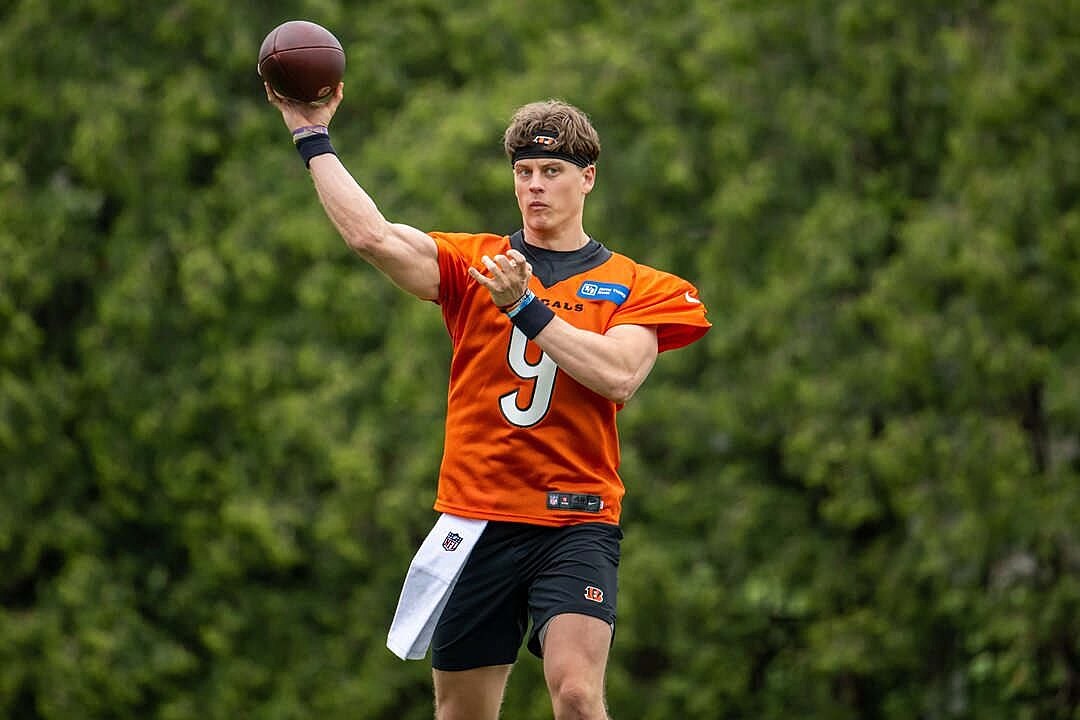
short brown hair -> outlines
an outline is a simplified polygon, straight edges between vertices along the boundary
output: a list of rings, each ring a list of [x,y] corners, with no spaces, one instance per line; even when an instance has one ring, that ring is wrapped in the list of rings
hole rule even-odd
[[[518,108],[504,134],[503,143],[506,154],[512,161],[516,152],[532,145],[537,135],[553,131],[556,139],[549,149],[585,159],[590,163],[595,163],[600,153],[600,138],[586,114],[576,107],[558,99],[530,103]]]

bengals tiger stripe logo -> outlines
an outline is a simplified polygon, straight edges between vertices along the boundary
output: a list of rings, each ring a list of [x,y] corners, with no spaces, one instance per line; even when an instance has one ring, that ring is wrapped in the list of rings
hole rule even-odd
[[[585,599],[598,603],[602,603],[604,596],[603,592],[601,589],[594,586],[586,586],[584,595]]]

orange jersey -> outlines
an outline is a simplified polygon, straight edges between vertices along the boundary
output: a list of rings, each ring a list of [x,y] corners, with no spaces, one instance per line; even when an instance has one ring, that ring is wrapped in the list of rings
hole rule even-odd
[[[554,526],[591,522],[619,523],[624,488],[618,473],[620,454],[615,417],[619,406],[577,382],[560,369],[495,306],[488,291],[467,275],[469,266],[484,270],[481,257],[507,253],[512,238],[489,234],[430,233],[437,243],[440,277],[439,302],[453,344],[445,437],[435,510],[466,517]],[[617,324],[655,326],[660,352],[685,346],[703,336],[710,326],[694,286],[679,277],[639,264],[594,242],[578,253],[557,253],[524,246],[519,233],[512,240],[535,267],[529,288],[561,318],[582,329],[602,334]],[[560,492],[598,496],[603,502],[599,512],[548,508]]]

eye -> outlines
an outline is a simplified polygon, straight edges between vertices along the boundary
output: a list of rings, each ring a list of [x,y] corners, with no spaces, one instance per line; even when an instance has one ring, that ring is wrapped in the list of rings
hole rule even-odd
[[[531,170],[526,167],[517,167],[515,171],[516,176],[522,178],[528,178],[531,174]]]
[[[549,166],[544,169],[546,176],[550,177],[554,177],[558,175],[560,170],[557,166]]]

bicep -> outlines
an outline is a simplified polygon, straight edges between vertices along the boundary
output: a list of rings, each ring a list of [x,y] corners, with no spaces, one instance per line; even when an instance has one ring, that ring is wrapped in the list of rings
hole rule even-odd
[[[625,324],[614,326],[607,330],[605,337],[618,344],[618,355],[633,378],[631,382],[635,390],[645,379],[655,364],[658,354],[658,342],[656,328],[651,326]]]
[[[608,329],[604,336],[619,343],[619,355],[624,358],[627,366],[640,370],[644,370],[647,376],[653,364],[657,362],[658,349],[657,334],[657,329],[649,325],[617,325]]]
[[[625,403],[643,383],[654,365],[658,352],[658,343],[655,327],[625,324],[612,327],[602,334],[578,328],[557,316],[534,339],[560,368],[581,384],[616,403]]]
[[[438,296],[440,276],[437,244],[431,236],[413,227],[398,223],[388,223],[382,236],[375,242],[366,247],[360,254],[399,287],[422,299],[435,300]]]

